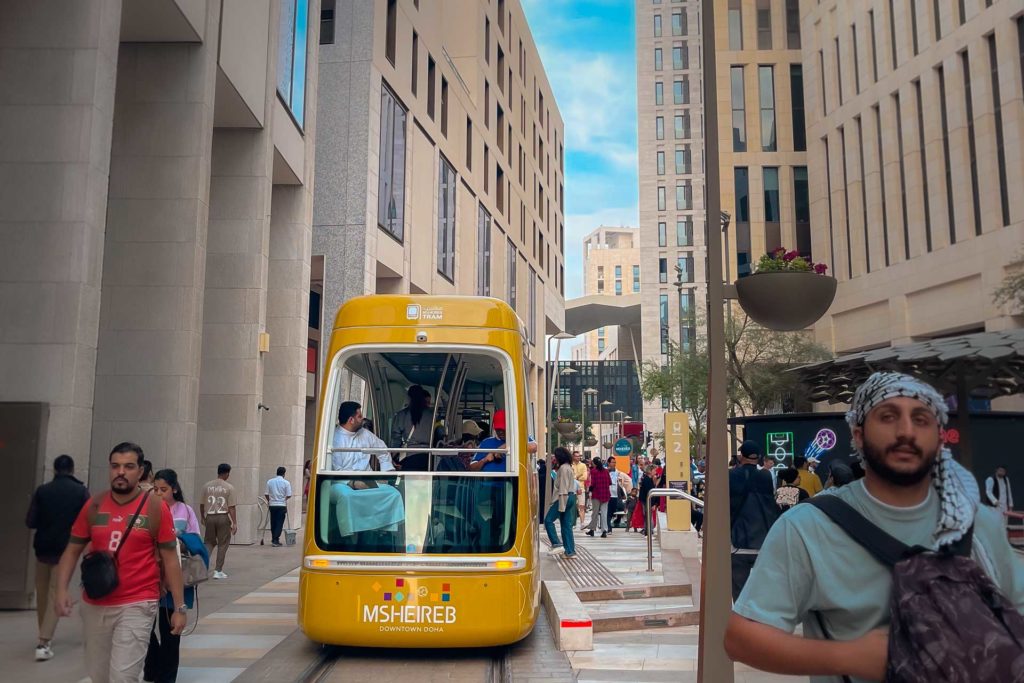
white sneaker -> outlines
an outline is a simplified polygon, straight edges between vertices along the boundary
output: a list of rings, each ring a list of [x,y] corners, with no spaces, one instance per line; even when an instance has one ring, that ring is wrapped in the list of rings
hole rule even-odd
[[[229,578],[227,574],[221,571],[216,571],[216,569],[213,573],[213,578],[216,579],[224,579]]]
[[[559,545],[560,546],[555,546],[549,549],[548,554],[551,556],[556,556],[560,554],[564,553],[564,547]]]
[[[35,650],[35,657],[36,661],[45,661],[51,659],[54,655],[53,651],[49,644],[39,645]]]

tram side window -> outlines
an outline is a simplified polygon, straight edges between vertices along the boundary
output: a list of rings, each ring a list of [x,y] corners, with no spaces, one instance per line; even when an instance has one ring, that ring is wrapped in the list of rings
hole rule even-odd
[[[504,407],[509,404],[505,359],[494,354],[453,352],[447,353],[362,353],[348,356],[339,374],[336,393],[324,408],[337,418],[324,463],[317,476],[316,530],[319,544],[324,550],[384,553],[492,553],[506,551],[515,540],[517,497],[516,475],[518,468],[514,458],[505,459],[503,436]],[[368,431],[358,418],[372,416],[375,434]],[[469,450],[480,447],[496,449],[482,454]],[[351,400],[359,404],[359,413],[354,416]]]

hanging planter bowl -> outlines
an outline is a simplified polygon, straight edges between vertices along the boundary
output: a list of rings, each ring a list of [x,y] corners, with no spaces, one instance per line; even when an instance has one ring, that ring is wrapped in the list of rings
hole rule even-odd
[[[597,445],[597,439],[594,437],[587,437],[585,440],[585,446],[589,447],[593,447]]]
[[[579,430],[579,424],[574,422],[553,422],[553,426],[556,431],[563,436],[567,436],[572,434]]]
[[[769,272],[753,274],[735,281],[738,301],[745,312],[756,322],[767,328],[780,331],[790,331],[804,329],[821,318],[832,304],[836,293],[837,282],[833,277],[809,272]]]

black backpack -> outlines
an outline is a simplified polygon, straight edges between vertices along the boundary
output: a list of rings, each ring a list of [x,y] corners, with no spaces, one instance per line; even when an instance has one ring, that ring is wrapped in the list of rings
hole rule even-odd
[[[1002,683],[1024,680],[1024,618],[1000,592],[991,579],[970,557],[973,538],[973,528],[958,542],[939,551],[907,546],[876,526],[844,501],[834,495],[812,497],[806,503],[815,505],[880,562],[892,568],[893,583],[890,604],[890,618],[886,683]],[[826,637],[830,637],[819,614],[818,621]]]
[[[781,514],[773,496],[754,490],[751,478],[761,473],[748,467],[745,472],[743,496],[735,514],[730,521],[732,547],[738,549],[759,550],[772,526]]]

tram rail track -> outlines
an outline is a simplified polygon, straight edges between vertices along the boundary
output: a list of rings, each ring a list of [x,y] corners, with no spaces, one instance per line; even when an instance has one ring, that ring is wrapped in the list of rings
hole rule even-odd
[[[426,666],[435,667],[447,664],[461,666],[464,670],[476,663],[483,683],[511,683],[511,647],[490,648],[483,650],[436,650],[432,651],[416,650],[375,650],[371,656],[364,650],[334,646],[322,645],[315,658],[295,677],[295,683],[338,683],[360,679],[366,675],[367,657],[372,658],[372,664],[377,670],[394,668],[395,675],[408,674],[408,665],[414,652],[422,656],[415,661]],[[400,681],[406,679],[397,677],[390,681]],[[469,671],[463,671],[463,676],[467,675]]]

